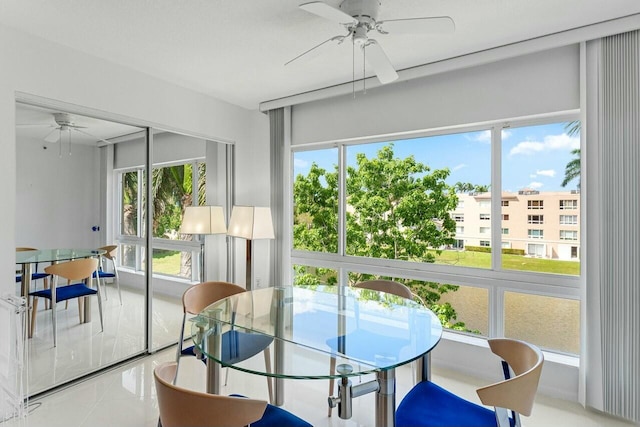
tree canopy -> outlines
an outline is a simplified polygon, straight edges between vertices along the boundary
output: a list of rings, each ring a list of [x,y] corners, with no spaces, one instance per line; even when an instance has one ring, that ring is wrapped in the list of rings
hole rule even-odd
[[[431,263],[443,247],[454,243],[456,224],[448,213],[456,208],[458,201],[455,189],[445,182],[451,172],[447,168],[431,170],[427,165],[416,161],[414,157],[394,158],[393,144],[381,147],[375,157],[368,158],[362,152],[356,156],[356,164],[347,168],[346,185],[346,255]],[[339,173],[337,164],[333,171],[328,171],[313,163],[308,174],[296,176],[294,184],[294,248],[303,250],[338,253],[338,233]],[[449,303],[439,304],[440,295],[449,291],[455,291],[458,286],[387,277],[407,285],[431,307],[446,327],[465,329],[462,322],[454,322],[457,315]],[[334,270],[299,267],[295,268],[297,273],[297,284],[312,286],[321,282],[335,284],[337,280]],[[375,276],[353,272],[349,276],[350,285],[370,279]]]

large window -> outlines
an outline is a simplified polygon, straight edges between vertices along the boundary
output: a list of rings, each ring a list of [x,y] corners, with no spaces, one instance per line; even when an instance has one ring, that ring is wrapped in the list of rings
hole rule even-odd
[[[505,312],[506,292],[515,280],[519,285],[518,292],[526,296],[539,294],[542,290],[551,297],[579,303],[579,263],[575,261],[579,242],[564,243],[556,239],[560,230],[552,219],[559,219],[561,207],[569,198],[579,200],[579,193],[560,188],[565,165],[571,160],[579,138],[564,131],[566,122],[517,127],[515,123],[503,128],[503,123],[463,132],[428,134],[417,138],[369,142],[357,141],[331,142],[293,149],[293,242],[292,262],[296,267],[296,277],[306,277],[322,269],[320,282],[328,281],[327,271],[331,271],[331,281],[343,286],[374,278],[389,278],[406,284],[436,311],[444,301],[449,303],[457,317],[440,318],[444,325],[464,324],[463,332],[488,336],[528,336],[528,330],[516,325],[517,311]],[[496,310],[484,310],[480,317],[464,307],[471,305],[465,296],[475,293]],[[555,341],[535,339],[535,343],[549,349],[573,353],[576,346],[558,346]],[[502,162],[492,162],[493,142],[500,145]],[[458,278],[453,285],[442,280],[443,275]],[[531,273],[546,274],[544,279]],[[499,243],[492,246],[491,241],[497,238]],[[509,221],[507,229],[501,221]],[[491,182],[499,175],[500,181]]]

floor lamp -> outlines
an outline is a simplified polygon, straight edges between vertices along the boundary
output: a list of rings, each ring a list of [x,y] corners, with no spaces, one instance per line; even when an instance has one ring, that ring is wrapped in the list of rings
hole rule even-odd
[[[253,268],[252,261],[252,241],[258,239],[275,239],[270,207],[234,206],[232,210],[231,216],[227,233],[229,236],[238,237],[246,239],[246,290],[252,290],[253,286],[253,281],[252,272]]]
[[[201,235],[226,234],[226,229],[225,220],[222,207],[218,206],[190,206],[185,208],[179,233],[184,234]],[[204,239],[201,239],[201,253],[200,274],[201,282],[205,282]]]

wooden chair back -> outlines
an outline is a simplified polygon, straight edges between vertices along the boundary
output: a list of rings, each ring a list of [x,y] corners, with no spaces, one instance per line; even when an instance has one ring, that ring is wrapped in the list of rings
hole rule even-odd
[[[354,287],[367,289],[384,292],[396,295],[405,298],[409,299],[413,299],[414,295],[408,287],[398,282],[393,281],[389,280],[368,280],[370,281],[365,281],[355,284]]]
[[[526,416],[530,416],[536,394],[544,360],[542,352],[536,347],[523,341],[502,338],[488,340],[492,352],[508,363],[515,373],[514,377],[477,389],[477,393],[483,404],[500,408],[506,408]]]
[[[198,314],[205,308],[211,304],[219,300],[245,291],[243,287],[227,282],[217,282],[212,281],[199,283],[188,288],[183,294],[183,305],[184,313],[194,314]]]
[[[97,258],[88,258],[84,259],[79,259],[51,265],[45,268],[46,273],[67,279],[72,281],[81,280],[92,277],[92,274],[97,270],[98,262],[99,262]]]
[[[266,401],[237,397],[232,397],[198,392],[186,389],[172,384],[175,378],[177,366],[175,362],[168,362],[155,367],[154,374],[161,423],[162,427],[239,427],[246,426],[262,418],[267,405]]]
[[[100,250],[104,250],[107,252],[101,256],[103,256],[108,259],[113,261],[115,258],[117,254],[117,250],[118,246],[116,245],[109,245],[98,248]]]

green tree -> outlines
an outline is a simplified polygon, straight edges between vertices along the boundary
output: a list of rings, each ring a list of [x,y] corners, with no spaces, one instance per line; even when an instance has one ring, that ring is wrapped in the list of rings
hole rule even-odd
[[[454,242],[456,224],[448,213],[457,207],[458,199],[454,188],[446,184],[445,180],[449,175],[449,169],[432,170],[426,165],[416,161],[413,155],[403,159],[394,157],[393,144],[381,148],[375,157],[370,159],[363,154],[356,155],[356,167],[348,167],[346,184],[347,194],[347,235],[346,254],[356,256],[435,263],[434,253],[440,253],[441,248]],[[338,237],[338,166],[331,173],[313,163],[307,176],[297,175],[294,184],[294,245],[295,249],[337,253]],[[440,303],[440,296],[444,293],[457,290],[457,286],[397,278],[387,278],[406,284],[436,312],[445,326],[457,329],[465,329],[464,323],[455,321],[456,313],[449,303]],[[314,286],[321,282],[336,283],[335,273],[324,270],[322,278],[313,278],[315,271],[297,266],[298,282],[307,286]],[[367,274],[349,273],[349,285],[375,277]]]
[[[564,178],[561,184],[562,187],[566,187],[572,180],[578,179],[577,189],[580,189],[580,176],[581,168],[580,155],[581,153],[579,148],[571,150],[571,154],[575,157],[570,161],[568,162],[565,168],[565,173]],[[573,121],[567,123],[565,126],[565,130],[569,136],[574,136],[579,135],[581,128],[581,121]]]

